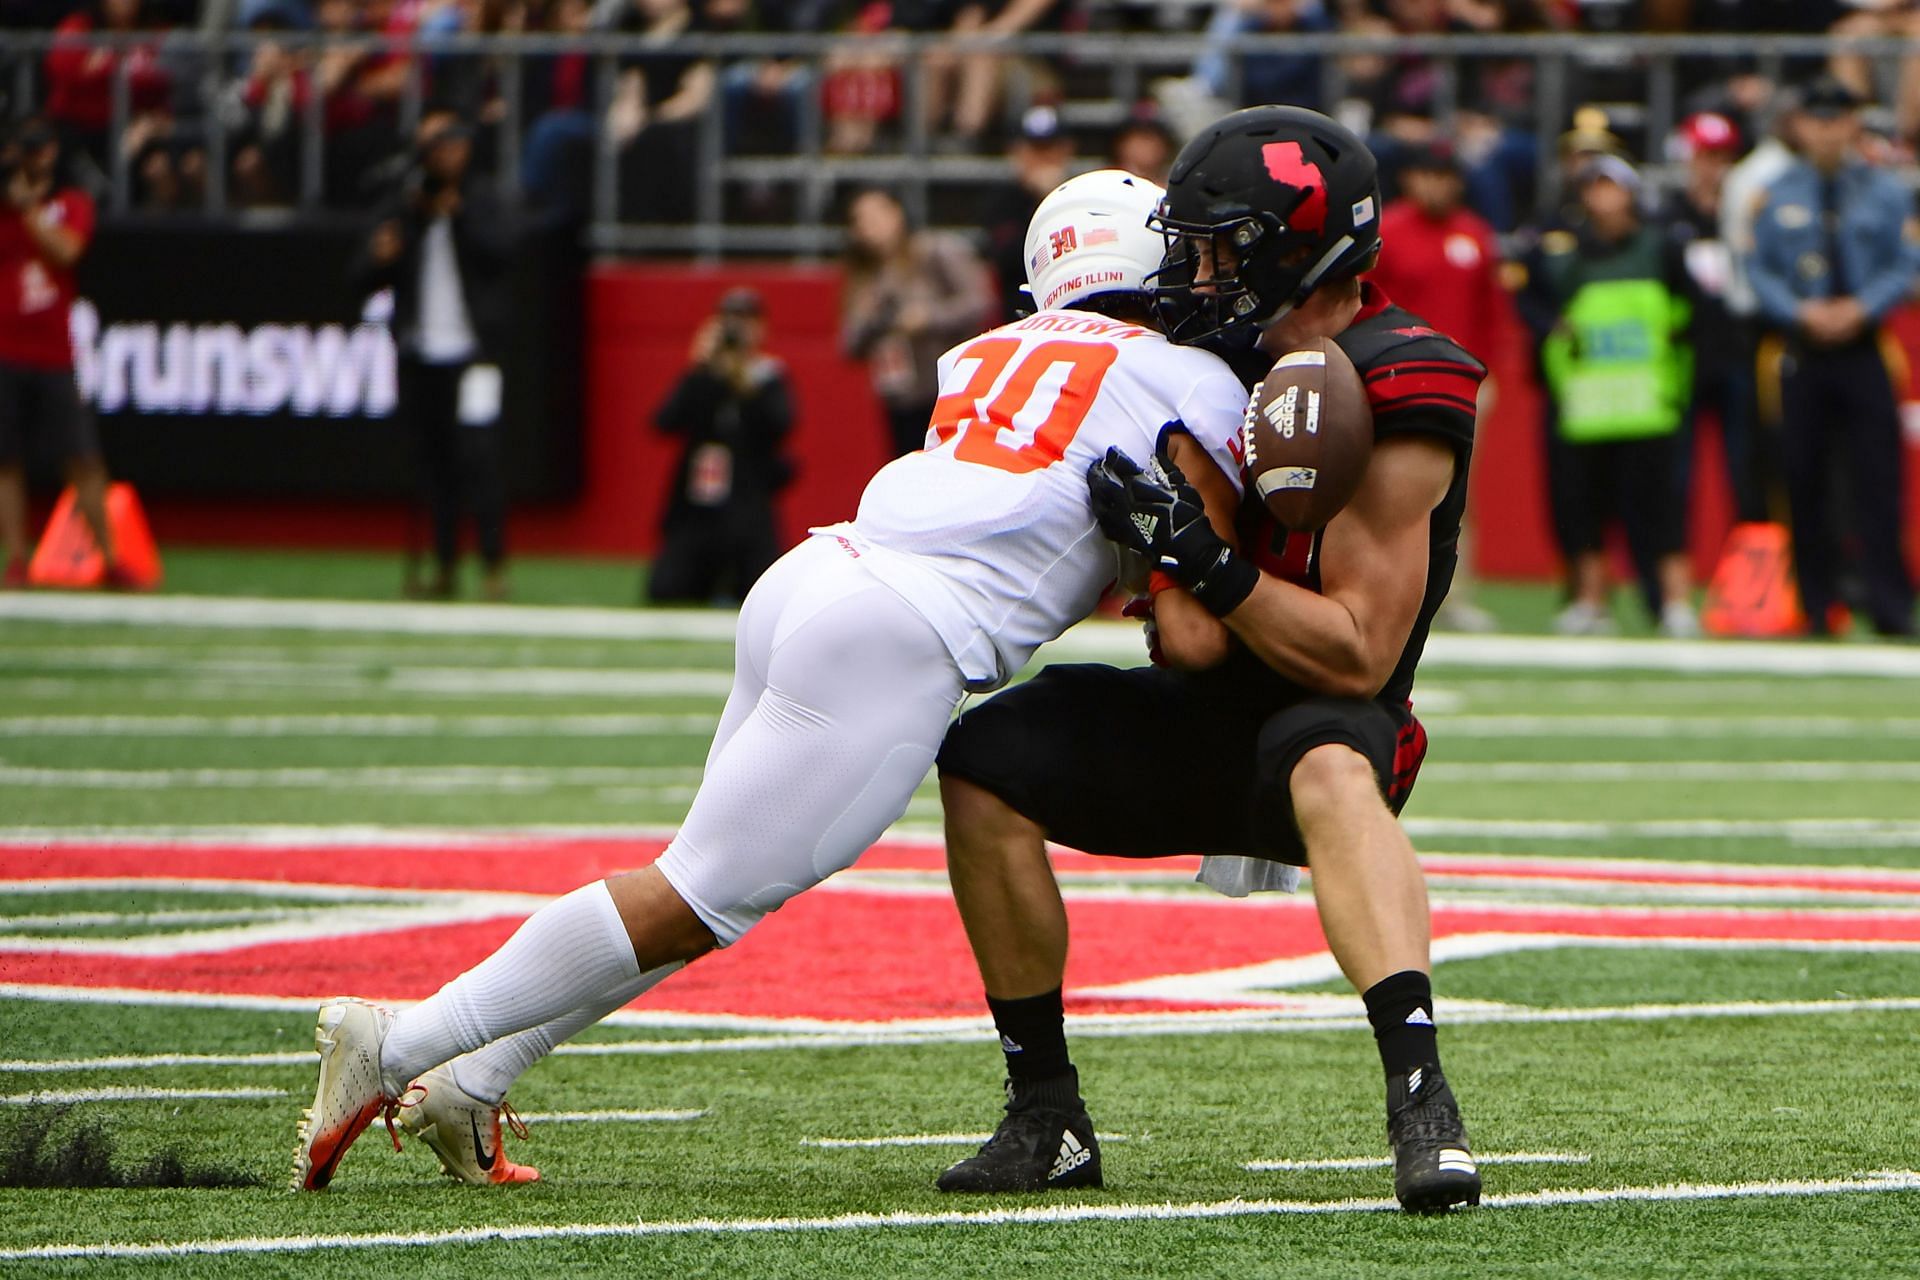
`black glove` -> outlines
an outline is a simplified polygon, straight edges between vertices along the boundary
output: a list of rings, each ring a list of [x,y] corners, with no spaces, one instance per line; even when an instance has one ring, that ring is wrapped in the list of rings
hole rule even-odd
[[[1162,448],[1156,453],[1154,469],[1145,472],[1117,447],[1090,466],[1087,475],[1091,506],[1102,533],[1117,544],[1148,557],[1188,589],[1210,612],[1223,617],[1238,607],[1253,590],[1260,576],[1256,566],[1235,554],[1209,523],[1201,497]]]

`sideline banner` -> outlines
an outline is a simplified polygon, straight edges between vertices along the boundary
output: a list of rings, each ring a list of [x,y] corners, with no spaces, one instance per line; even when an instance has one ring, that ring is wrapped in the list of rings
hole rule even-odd
[[[364,229],[353,221],[292,221],[256,228],[128,220],[104,222],[81,268],[82,299],[75,306],[72,328],[80,392],[97,413],[110,469],[154,497],[372,499],[407,497],[412,491],[409,436],[395,410],[396,353],[387,325],[391,298],[357,296],[348,275]],[[579,367],[580,262],[562,239],[531,236],[509,270],[516,323],[498,364],[499,429],[510,498],[517,502],[563,501],[578,492],[580,465]]]

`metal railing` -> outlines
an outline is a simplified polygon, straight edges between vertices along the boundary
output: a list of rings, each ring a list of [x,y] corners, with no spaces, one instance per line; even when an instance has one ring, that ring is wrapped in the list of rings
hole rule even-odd
[[[414,131],[430,93],[430,66],[475,59],[494,76],[500,108],[489,134],[493,178],[507,196],[520,197],[526,146],[528,61],[558,55],[584,55],[593,69],[591,199],[585,234],[591,247],[605,251],[819,256],[839,246],[836,193],[849,182],[892,184],[916,221],[935,213],[937,187],[987,182],[1008,172],[1002,156],[943,154],[926,120],[928,54],[991,53],[1014,59],[1045,59],[1095,91],[1068,98],[1066,119],[1083,130],[1115,122],[1162,77],[1183,76],[1213,45],[1201,35],[1033,34],[1002,40],[940,36],[688,36],[665,45],[632,34],[329,38],[309,33],[180,32],[59,37],[39,32],[0,32],[0,85],[10,85],[8,111],[17,118],[45,103],[44,55],[57,44],[114,50],[151,49],[176,78],[171,100],[180,139],[203,150],[206,180],[195,214],[251,221],[328,213],[326,102],[310,91],[299,114],[296,180],[282,205],[236,209],[230,187],[237,95],[257,48],[269,42],[300,55],[342,46],[406,58],[404,84],[390,111],[396,153]],[[1920,41],[1809,36],[1615,35],[1454,36],[1411,38],[1348,35],[1246,36],[1229,45],[1227,100],[1237,106],[1247,59],[1283,53],[1318,57],[1321,103],[1338,104],[1351,92],[1344,61],[1362,55],[1430,58],[1434,73],[1433,114],[1442,133],[1451,131],[1473,79],[1485,64],[1525,60],[1534,66],[1531,99],[1518,126],[1531,134],[1539,160],[1536,196],[1550,195],[1554,178],[1549,160],[1588,79],[1599,76],[1632,86],[1629,97],[1611,104],[1639,135],[1658,144],[1679,118],[1681,71],[1690,62],[1748,68],[1779,82],[1789,65],[1818,63],[1839,51],[1867,58],[1887,85],[1895,82],[1903,59],[1920,57]],[[693,122],[689,171],[655,178],[692,184],[694,214],[682,224],[642,223],[627,217],[619,200],[622,150],[605,123],[621,69],[664,53],[735,63],[770,58],[797,60],[812,72],[811,89],[794,99],[791,154],[751,155],[727,146],[725,93],[716,91]],[[852,50],[893,60],[900,75],[899,127],[884,143],[856,156],[828,153],[820,86],[832,56]],[[130,58],[115,61],[103,178],[108,208],[136,213],[134,158],[123,143],[135,115]],[[746,187],[787,190],[791,214],[760,224],[731,214],[729,196]],[[1026,91],[1015,76],[1007,112],[1016,112]]]

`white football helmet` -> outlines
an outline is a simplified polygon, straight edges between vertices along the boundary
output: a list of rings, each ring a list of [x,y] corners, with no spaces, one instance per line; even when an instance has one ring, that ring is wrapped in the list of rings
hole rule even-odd
[[[1159,270],[1166,252],[1164,236],[1147,225],[1166,193],[1158,184],[1118,169],[1103,169],[1076,176],[1059,185],[1041,203],[1030,221],[1024,245],[1029,291],[1039,311],[1060,308],[1095,295],[1114,292],[1152,294],[1150,277]]]

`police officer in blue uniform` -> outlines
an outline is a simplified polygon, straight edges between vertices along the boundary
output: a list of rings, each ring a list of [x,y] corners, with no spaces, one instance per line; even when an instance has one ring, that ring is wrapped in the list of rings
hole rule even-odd
[[[1807,88],[1794,128],[1800,159],[1766,189],[1756,220],[1749,275],[1765,319],[1791,336],[1782,372],[1784,448],[1796,570],[1803,604],[1814,634],[1825,634],[1837,590],[1839,553],[1834,468],[1842,468],[1869,616],[1882,635],[1913,635],[1914,583],[1902,556],[1901,425],[1895,394],[1880,348],[1881,323],[1888,312],[1909,295],[1920,267],[1920,231],[1911,194],[1890,174],[1867,166],[1856,153],[1860,103],[1844,84],[1824,77]]]

